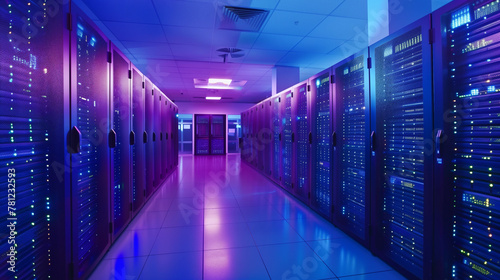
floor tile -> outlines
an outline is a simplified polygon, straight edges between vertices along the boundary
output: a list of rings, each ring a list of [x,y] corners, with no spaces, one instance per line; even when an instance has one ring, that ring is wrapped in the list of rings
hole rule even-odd
[[[282,220],[284,219],[282,215],[275,210],[271,205],[266,205],[268,206],[260,207],[241,207],[241,211],[244,217],[247,222],[267,221],[276,220]]]
[[[256,247],[249,247],[245,248],[239,248],[205,251],[204,256],[204,280],[236,280],[234,279],[243,280],[259,280],[270,279],[259,253]]]
[[[203,211],[200,209],[185,209],[182,211],[172,211],[172,208],[166,215],[165,219],[164,219],[162,227],[175,227],[190,226],[203,225]]]
[[[204,224],[207,225],[215,224],[236,223],[240,223],[245,222],[243,217],[239,208],[221,208],[219,209],[205,209],[204,214]]]
[[[172,199],[162,198],[157,198],[155,197],[151,199],[143,210],[146,211],[164,211],[164,212],[168,211],[171,205],[172,201]]]
[[[201,251],[203,243],[203,226],[191,226],[189,227],[180,227],[164,228],[159,231],[158,236],[151,251],[151,254],[158,254],[173,253],[184,252]]]
[[[207,197],[206,195],[205,204],[205,208],[208,209],[229,208],[234,208],[239,206],[235,198],[234,198],[231,193],[231,196],[221,196]]]
[[[328,240],[312,241],[308,242],[312,249],[313,247],[317,253],[336,275],[338,277],[385,271],[391,270],[392,268],[375,256],[365,248],[355,241],[349,238],[339,238]]]
[[[107,259],[122,257],[132,257],[145,256],[149,255],[160,229],[140,229],[135,230],[130,230],[123,232],[119,238],[113,245],[105,257]]]
[[[204,225],[204,249],[207,250],[227,248],[242,247],[255,246],[253,239],[248,227],[245,223],[238,223],[234,224],[226,224]]]
[[[107,280],[124,279],[128,279],[133,280],[138,279],[141,272],[146,261],[147,257],[143,255],[143,257],[120,258],[114,259],[107,259],[103,260],[92,274],[87,280]]]
[[[316,240],[321,240],[339,238],[347,238],[348,236],[339,229],[333,225],[329,222],[321,218],[310,217],[305,219],[301,218],[296,219],[287,221],[302,238],[307,241]]]
[[[171,279],[194,280],[202,280],[202,258],[203,252],[190,252],[188,253],[182,253],[158,255],[149,256],[145,264],[139,279],[142,280]]]
[[[285,220],[281,220],[277,221],[254,222],[248,223],[251,232],[256,244],[258,245],[275,244],[284,243],[299,242],[304,241]]]
[[[391,270],[391,271],[382,272],[365,274],[343,277],[342,277],[338,279],[345,280],[404,280],[408,279],[404,277],[400,274],[396,272]]]
[[[134,229],[148,229],[161,228],[167,213],[162,211],[161,212],[155,211],[143,211],[136,216],[127,229],[129,230]]]
[[[272,279],[320,279],[331,278],[336,277],[332,272],[305,242],[301,242],[297,243],[283,244],[276,245],[260,246],[258,247],[267,269]]]

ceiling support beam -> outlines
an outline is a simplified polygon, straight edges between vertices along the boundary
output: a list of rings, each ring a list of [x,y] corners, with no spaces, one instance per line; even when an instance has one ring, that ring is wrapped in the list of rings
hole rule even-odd
[[[272,96],[300,82],[300,68],[296,67],[275,66],[272,71]]]

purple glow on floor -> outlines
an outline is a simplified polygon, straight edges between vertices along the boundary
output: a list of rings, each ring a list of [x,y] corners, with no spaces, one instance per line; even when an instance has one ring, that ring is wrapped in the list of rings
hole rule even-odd
[[[405,279],[341,231],[247,165],[240,163],[239,155],[197,157],[186,155],[179,158],[179,167],[152,197],[112,247],[89,279],[231,279],[325,279],[373,280],[378,279]]]

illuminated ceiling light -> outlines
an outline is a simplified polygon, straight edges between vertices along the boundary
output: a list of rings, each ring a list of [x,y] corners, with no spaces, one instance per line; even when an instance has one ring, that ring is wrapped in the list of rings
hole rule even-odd
[[[216,97],[208,96],[207,95],[206,100],[221,100],[221,97]]]
[[[222,84],[228,86],[231,84],[232,80],[233,79],[222,79],[214,78],[210,78],[208,79],[208,83],[209,85],[213,85]]]

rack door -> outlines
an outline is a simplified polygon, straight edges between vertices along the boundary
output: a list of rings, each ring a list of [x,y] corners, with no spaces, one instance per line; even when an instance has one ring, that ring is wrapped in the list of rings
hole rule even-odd
[[[332,196],[332,169],[333,171],[332,160],[331,137],[332,133],[331,120],[332,120],[331,99],[330,69],[329,69],[311,78],[309,82],[311,93],[311,111],[312,133],[308,136],[312,145],[312,166],[311,207],[324,216],[330,218],[333,211]]]
[[[311,145],[309,142],[309,134],[311,131],[309,113],[309,106],[310,104],[307,89],[307,83],[304,83],[297,86],[294,92],[293,113],[294,118],[292,119],[295,144],[294,162],[296,172],[294,178],[295,184],[294,193],[300,200],[307,203],[309,201],[310,187],[310,167]]]
[[[161,159],[161,105],[160,107],[161,101],[161,92],[155,86],[153,90],[154,95],[153,104],[153,133],[154,165],[154,170],[153,174],[154,178],[153,185],[155,190],[160,185],[162,172],[161,171],[162,168]]]
[[[210,115],[195,115],[195,155],[206,155],[210,154]]]
[[[287,91],[280,95],[283,101],[281,118],[281,122],[283,127],[282,132],[283,143],[282,144],[282,156],[283,172],[283,186],[289,190],[291,190],[293,186],[292,174],[293,168],[293,146],[294,136],[292,128],[292,109],[293,91]]]
[[[432,109],[431,54],[429,41],[430,19],[425,17],[369,48],[373,62],[374,78],[372,82],[372,94],[374,98],[371,109],[373,113],[372,120],[373,134],[371,146],[373,146],[372,190],[374,241],[374,251],[384,259],[409,277],[424,278],[424,273],[431,264],[431,242],[433,233],[432,222],[432,150],[426,152],[426,145],[432,142]]]
[[[210,118],[210,151],[212,155],[221,155],[226,154],[226,115],[212,115]]]
[[[446,213],[434,222],[442,227],[436,232],[444,237],[436,240],[435,259],[444,269],[434,271],[434,277],[458,279],[480,279],[491,280],[500,278],[500,256],[498,252],[500,227],[500,105],[499,55],[500,18],[499,1],[454,1],[433,14],[437,39],[434,45],[435,62],[434,75],[436,93],[443,93],[435,97],[436,130],[434,136],[436,140],[435,165],[436,174],[445,174],[436,179],[436,200],[440,206],[438,211]],[[452,240],[449,244],[443,241]]]
[[[110,101],[111,130],[110,135],[111,159],[110,163],[111,185],[111,191],[112,199],[111,201],[113,225],[113,240],[118,236],[131,219],[131,191],[130,156],[131,152],[130,145],[131,120],[130,115],[130,81],[129,77],[130,63],[123,54],[111,44],[111,59]]]
[[[281,112],[280,107],[281,99],[278,95],[272,99],[272,109],[271,113],[272,125],[272,133],[273,131],[272,140],[272,179],[276,182],[281,185],[282,174],[281,171],[281,136],[282,138],[281,131]]]
[[[90,272],[107,249],[110,243],[110,176],[109,172],[110,150],[109,115],[109,73],[108,52],[109,42],[76,6],[72,5],[71,61],[72,84],[71,89],[71,134],[73,139],[80,138],[80,151],[74,150],[71,158],[72,176],[72,240],[73,245],[72,256],[75,278],[82,279]]]
[[[69,251],[70,243],[65,231],[71,224],[69,190],[70,184],[69,175],[70,162],[66,147],[66,134],[70,128],[69,111],[69,87],[64,82],[68,75],[69,68],[67,46],[66,14],[68,6],[58,5],[60,12],[55,15],[28,1],[0,1],[0,164],[1,168],[0,177],[2,193],[2,209],[0,216],[2,223],[0,248],[2,259],[0,266],[0,279],[64,279],[68,277],[68,262],[65,253]],[[9,239],[10,232],[16,230],[16,239]],[[9,262],[11,257],[16,258],[14,267]],[[16,241],[15,250],[11,250],[12,240]],[[15,229],[7,226],[15,223]],[[98,243],[104,247],[107,243]]]
[[[134,142],[132,146],[132,195],[133,211],[136,212],[141,208],[144,202],[146,193],[146,150],[147,136],[145,128],[145,95],[143,75],[134,67],[132,67],[132,135]]]
[[[335,223],[347,232],[353,235],[364,244],[368,244],[369,238],[368,226],[370,219],[370,194],[369,190],[370,182],[370,171],[369,167],[370,159],[370,129],[368,69],[367,64],[368,52],[366,51],[349,58],[335,66],[335,76],[336,116],[334,120],[336,129],[334,133],[334,144],[338,169],[335,177],[340,179],[334,182],[334,190],[335,204],[338,211],[334,211]]]
[[[155,167],[154,144],[154,138],[156,138],[153,125],[154,121],[154,97],[153,84],[148,80],[150,79],[145,78],[145,125],[146,155],[146,197],[150,197],[153,192],[154,188],[154,171]]]

